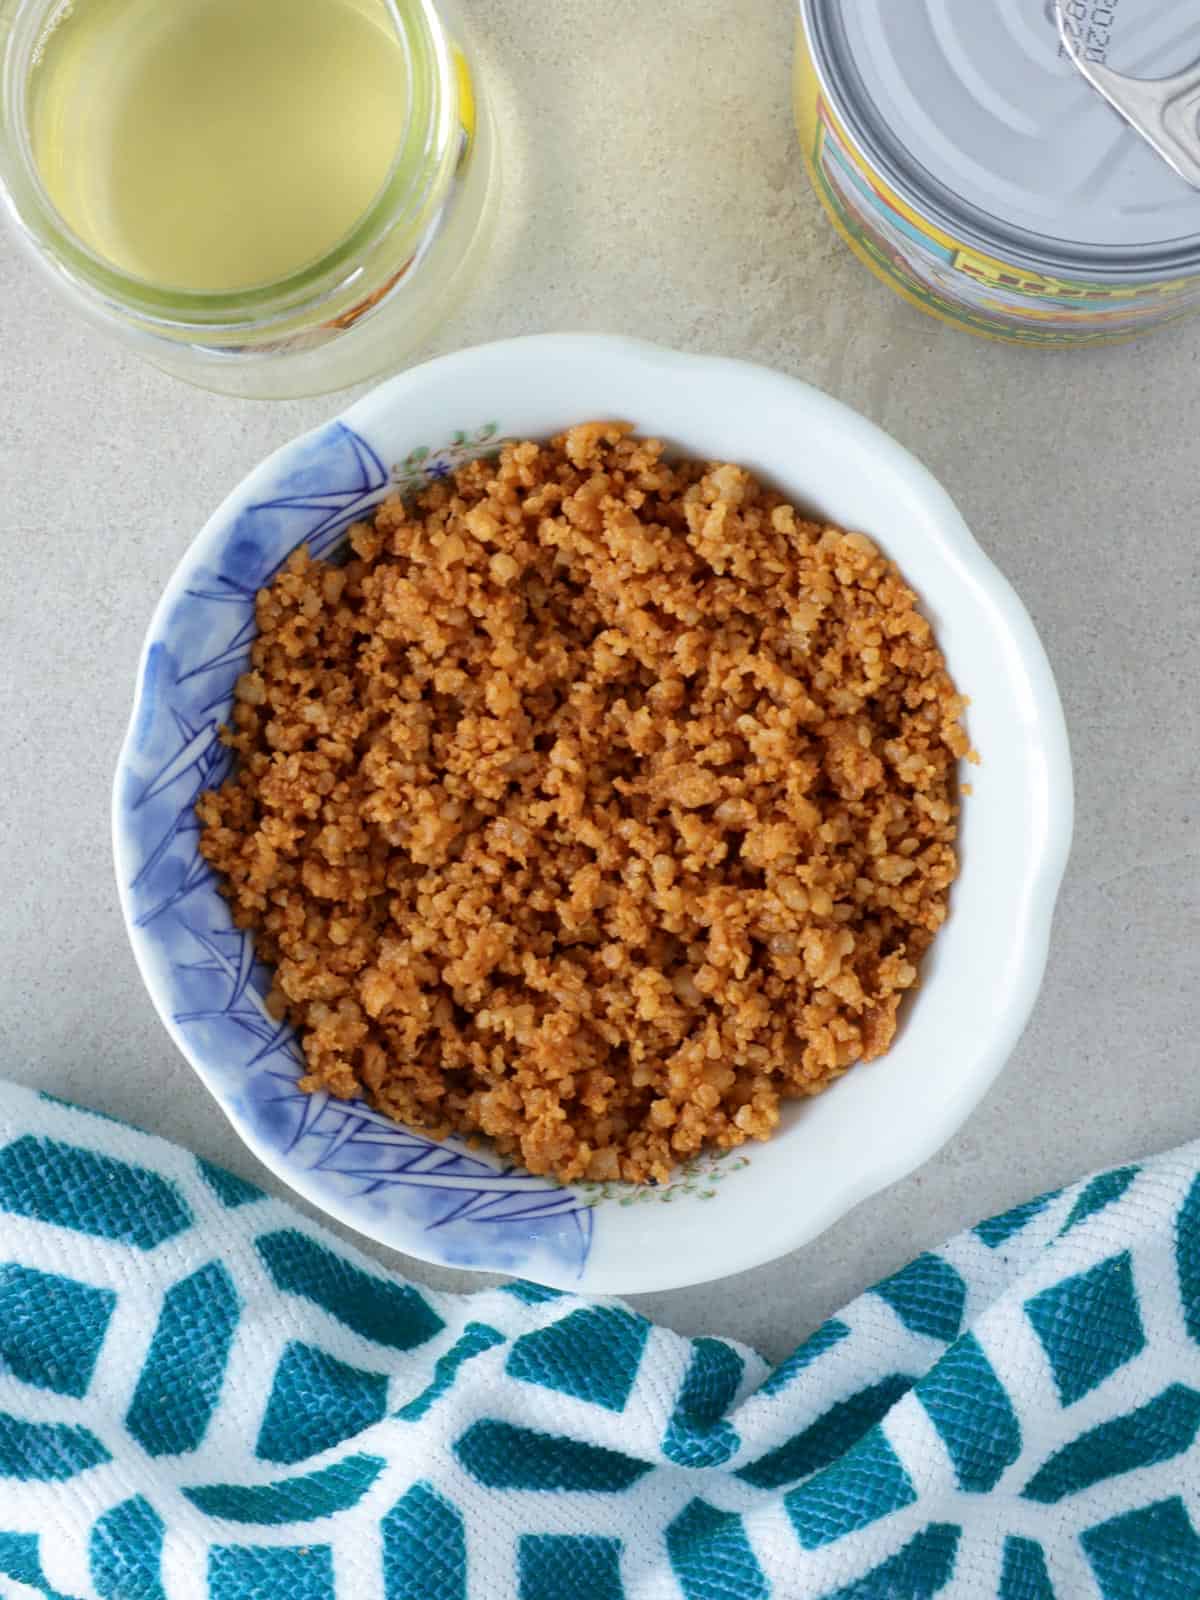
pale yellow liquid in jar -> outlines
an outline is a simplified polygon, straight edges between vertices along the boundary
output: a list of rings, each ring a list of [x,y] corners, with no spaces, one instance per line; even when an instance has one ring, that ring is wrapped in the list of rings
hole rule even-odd
[[[30,78],[30,128],[35,161],[47,193],[69,226],[92,250],[121,269],[161,287],[227,293],[272,282],[312,264],[339,243],[363,216],[388,178],[404,129],[408,90],[407,64],[381,0],[72,0],[45,39]]]

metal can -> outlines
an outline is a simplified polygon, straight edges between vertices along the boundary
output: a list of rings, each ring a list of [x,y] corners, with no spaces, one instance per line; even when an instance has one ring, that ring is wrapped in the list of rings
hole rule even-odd
[[[1088,84],[1060,43],[1054,0],[800,0],[794,87],[797,126],[812,183],[834,226],[861,261],[911,303],[950,324],[993,339],[1044,346],[1091,345],[1135,337],[1200,307],[1200,197]],[[1193,65],[1200,54],[1200,13],[1176,0],[1064,0],[1078,53],[1144,79],[1164,77]]]

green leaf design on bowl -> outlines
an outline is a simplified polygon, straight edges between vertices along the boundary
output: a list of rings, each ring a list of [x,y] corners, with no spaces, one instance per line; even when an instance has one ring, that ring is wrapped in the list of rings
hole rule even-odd
[[[603,1202],[612,1202],[624,1207],[643,1204],[670,1203],[684,1194],[702,1200],[715,1199],[718,1193],[716,1186],[730,1176],[747,1168],[751,1164],[748,1157],[727,1150],[707,1152],[691,1157],[681,1165],[675,1178],[667,1185],[634,1185],[621,1182],[578,1182],[572,1186],[584,1199],[586,1205],[593,1208]]]

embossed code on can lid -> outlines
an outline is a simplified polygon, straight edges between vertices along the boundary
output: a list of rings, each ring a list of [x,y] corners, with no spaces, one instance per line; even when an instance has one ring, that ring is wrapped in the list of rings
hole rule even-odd
[[[817,63],[850,130],[882,169],[944,219],[949,232],[964,224],[983,237],[1018,241],[1051,261],[1142,268],[1195,257],[1200,248],[1200,193],[1177,176],[1085,81],[1060,46],[1052,0],[802,0]],[[1064,0],[1081,53],[1126,73],[1151,79],[1179,71],[1200,59],[1200,6],[1193,0]]]

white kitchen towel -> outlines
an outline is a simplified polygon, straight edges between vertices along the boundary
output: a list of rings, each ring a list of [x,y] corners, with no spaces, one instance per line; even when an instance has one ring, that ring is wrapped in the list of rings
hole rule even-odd
[[[466,1296],[439,1295],[390,1275],[280,1202],[160,1139],[14,1086],[0,1085],[0,1598],[8,1600],[588,1600],[1091,1600],[1198,1600],[1200,1570],[1200,1145],[1103,1174],[984,1222],[864,1293],[776,1367],[726,1339],[683,1339],[614,1302],[586,1301],[520,1282]]]

